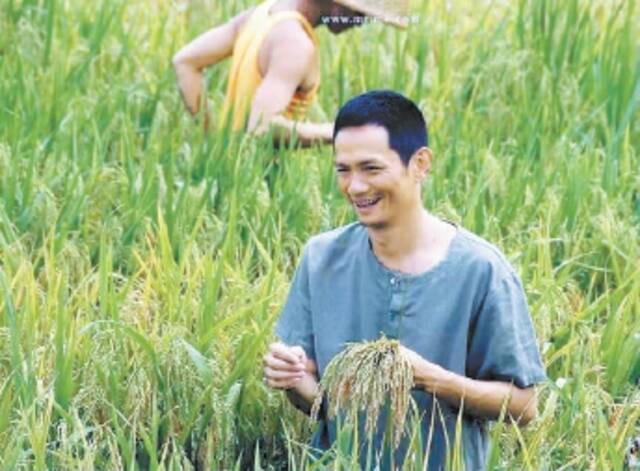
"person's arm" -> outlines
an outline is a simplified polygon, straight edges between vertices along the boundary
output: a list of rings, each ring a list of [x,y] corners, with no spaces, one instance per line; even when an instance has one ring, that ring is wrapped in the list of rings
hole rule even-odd
[[[275,327],[275,332],[280,341],[271,343],[263,359],[264,363],[264,381],[269,387],[285,391],[288,398],[295,407],[308,414],[319,391],[317,367],[315,361],[314,337],[311,306],[310,277],[309,259],[308,254],[309,246],[305,245],[300,262],[296,269],[286,301]]]
[[[274,141],[276,145],[288,144],[295,134],[299,143],[303,147],[309,147],[315,143],[324,144],[331,144],[333,141],[333,123],[320,123],[293,121],[281,115],[277,115],[270,119],[269,126],[273,133]],[[263,134],[267,130],[261,130],[256,134]]]
[[[519,425],[525,425],[532,421],[537,416],[537,397],[535,387],[519,388],[510,383],[498,381],[477,380],[456,374],[441,367],[425,359],[415,352],[402,346],[405,356],[413,367],[415,385],[445,400],[456,407],[463,406],[466,412],[483,417],[494,419],[499,418],[504,407],[506,406],[506,418],[515,420]]]
[[[284,390],[291,403],[297,408],[308,415],[311,411],[311,407],[319,390],[316,374],[316,366],[314,361],[307,358],[301,346],[288,346],[278,342],[270,345],[267,354],[263,357],[265,383],[271,388]]]
[[[229,56],[232,52],[238,31],[250,12],[244,12],[225,23],[206,32],[196,38],[175,54],[173,58],[173,65],[176,73],[179,89],[188,110],[194,115],[199,112],[203,88],[203,75],[202,70],[206,67],[213,65]]]
[[[248,131],[261,136],[269,131],[273,133],[274,141],[279,145],[287,143],[296,135],[299,143],[303,146],[309,146],[315,143],[331,143],[333,136],[333,123],[315,123],[294,121],[286,118],[282,114],[287,108],[297,89],[311,71],[313,66],[315,54],[315,45],[302,30],[297,35],[287,31],[273,38],[273,45],[269,58],[269,64],[264,78],[257,90],[252,102],[251,112],[248,124]]]

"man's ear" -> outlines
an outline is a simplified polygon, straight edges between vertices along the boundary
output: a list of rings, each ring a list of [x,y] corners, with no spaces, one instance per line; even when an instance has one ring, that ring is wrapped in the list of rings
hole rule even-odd
[[[420,147],[413,155],[410,161],[410,169],[416,180],[422,183],[431,171],[432,165],[433,154],[430,148],[426,147]]]

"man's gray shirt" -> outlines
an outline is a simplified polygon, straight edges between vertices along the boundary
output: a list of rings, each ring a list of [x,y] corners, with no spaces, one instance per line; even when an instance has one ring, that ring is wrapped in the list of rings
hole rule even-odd
[[[370,246],[367,229],[357,222],[335,230],[315,236],[306,245],[284,308],[276,326],[276,334],[287,345],[300,345],[317,364],[320,378],[331,359],[349,343],[377,339],[382,335],[399,339],[400,343],[449,371],[475,379],[513,382],[518,388],[526,388],[546,379],[521,282],[515,271],[497,248],[479,237],[459,227],[442,262],[420,275],[401,274],[388,269],[378,261]],[[413,395],[423,413],[422,437],[431,437],[428,469],[441,469],[445,464],[447,443],[455,443],[455,426],[457,410],[440,399],[435,407],[432,395],[415,389]],[[485,469],[488,446],[487,420],[462,414],[462,444],[467,470]],[[334,422],[321,420],[312,442],[315,447],[326,450],[335,439],[336,429]],[[400,461],[404,452],[402,446],[395,459]],[[383,459],[383,468],[389,467],[389,456]],[[434,411],[436,419],[431,431],[431,415]]]

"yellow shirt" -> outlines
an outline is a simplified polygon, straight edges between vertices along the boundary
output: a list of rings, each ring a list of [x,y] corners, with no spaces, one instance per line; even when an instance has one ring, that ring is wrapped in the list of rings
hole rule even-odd
[[[256,8],[243,27],[239,34],[234,46],[231,68],[222,113],[223,118],[221,123],[225,123],[232,112],[232,126],[233,130],[240,130],[244,128],[256,90],[263,79],[259,70],[258,57],[261,46],[267,35],[276,24],[283,20],[292,19],[298,20],[317,47],[318,39],[312,26],[303,15],[295,11],[289,11],[269,13],[270,9],[277,0],[268,0]],[[295,93],[284,114],[287,118],[300,119],[315,98],[319,84],[319,79],[312,89]]]

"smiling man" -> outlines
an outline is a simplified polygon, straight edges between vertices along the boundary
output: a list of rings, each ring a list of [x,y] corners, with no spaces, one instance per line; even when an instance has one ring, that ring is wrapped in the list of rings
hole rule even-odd
[[[381,334],[398,339],[414,370],[414,397],[422,414],[422,438],[432,437],[428,448],[429,469],[441,469],[447,460],[447,443],[455,443],[456,418],[461,414],[462,430],[461,442],[467,470],[485,469],[488,442],[488,421],[499,417],[504,405],[507,416],[524,425],[536,416],[536,393],[534,385],[546,379],[521,282],[510,264],[496,247],[463,228],[432,215],[422,205],[421,188],[431,169],[433,156],[428,144],[426,123],[415,103],[391,91],[373,91],[354,98],[344,105],[336,118],[334,135],[335,163],[338,186],[357,214],[358,222],[314,237],[307,243],[275,332],[282,341],[271,345],[265,359],[265,380],[271,387],[286,390],[291,401],[305,411],[318,393],[318,382],[330,360],[350,342],[378,339]],[[336,438],[335,424],[322,419],[311,444],[320,449],[327,449]],[[391,468],[391,453],[382,453],[379,457],[382,468]],[[396,466],[403,461],[406,442],[394,456]],[[382,450],[382,429],[378,432],[376,450]]]

